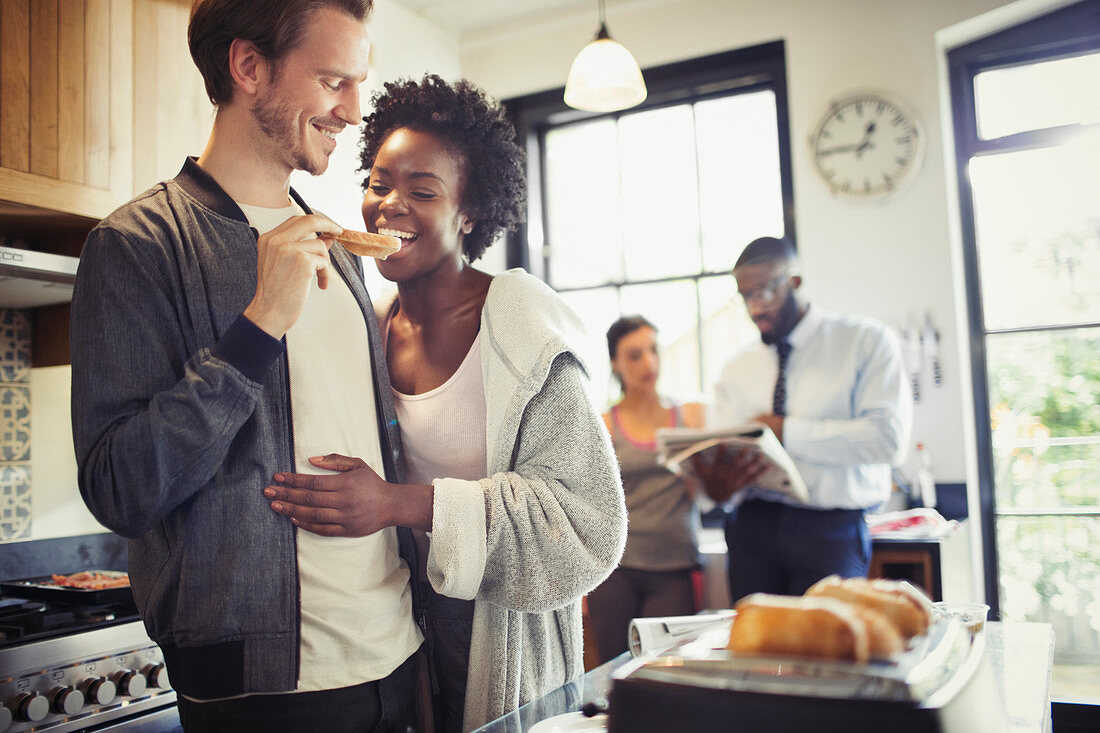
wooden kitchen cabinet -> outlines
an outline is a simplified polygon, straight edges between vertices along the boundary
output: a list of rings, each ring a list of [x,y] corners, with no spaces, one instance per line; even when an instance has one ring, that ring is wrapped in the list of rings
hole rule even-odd
[[[944,536],[932,539],[892,539],[878,536],[872,540],[872,553],[868,575],[872,578],[884,578],[909,581],[920,588],[935,601],[967,602],[975,600],[973,593],[969,541],[969,529],[966,522],[961,522]]]
[[[187,43],[187,27],[190,15],[191,0],[133,0],[134,8],[134,94],[133,135],[135,155],[133,163],[133,194],[138,194],[160,181],[174,177],[180,170],[186,155],[197,156],[203,151],[213,123],[214,109],[206,94],[202,78],[192,60]]]
[[[0,200],[98,219],[131,197],[133,186],[132,120],[133,116],[133,0],[3,0],[0,4]]]
[[[27,207],[97,220],[154,183],[176,174],[185,155],[200,153],[213,120],[212,109],[187,49],[186,34],[190,0],[1,0],[0,5],[0,226]]]
[[[875,543],[868,574],[872,578],[884,578],[908,581],[922,590],[934,601],[942,600],[942,580],[939,541],[919,541],[917,542],[903,542]]]
[[[201,154],[213,121],[213,110],[188,51],[186,36],[191,0],[0,0],[0,234],[10,245],[78,257],[88,233],[102,217],[157,182],[176,175],[185,156]],[[33,320],[34,367],[68,364],[69,305],[65,304],[36,309]]]

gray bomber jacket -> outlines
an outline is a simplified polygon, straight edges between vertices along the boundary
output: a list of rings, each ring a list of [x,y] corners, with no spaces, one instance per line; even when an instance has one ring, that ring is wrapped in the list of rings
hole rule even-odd
[[[294,470],[287,361],[284,346],[240,316],[256,290],[256,236],[240,209],[193,159],[188,159],[177,178],[158,184],[105,218],[89,235],[83,251],[72,303],[71,333],[73,429],[81,495],[95,517],[106,527],[129,539],[129,569],[136,602],[150,636],[162,647],[176,691],[198,699],[295,689],[298,674],[299,606],[295,527],[271,510],[261,492],[276,472]],[[359,262],[338,245],[331,249],[331,259],[358,302],[368,327],[385,472],[389,480],[402,481],[401,445],[375,314],[361,278]],[[416,568],[409,531],[399,528],[402,554]]]

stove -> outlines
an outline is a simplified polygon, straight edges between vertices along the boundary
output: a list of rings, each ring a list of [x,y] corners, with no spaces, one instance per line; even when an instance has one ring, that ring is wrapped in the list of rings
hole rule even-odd
[[[5,592],[0,598],[0,733],[21,733],[25,731],[63,733],[151,715],[175,706],[176,693],[171,689],[160,648],[148,638],[128,588],[123,593],[89,598],[94,602],[24,598]]]

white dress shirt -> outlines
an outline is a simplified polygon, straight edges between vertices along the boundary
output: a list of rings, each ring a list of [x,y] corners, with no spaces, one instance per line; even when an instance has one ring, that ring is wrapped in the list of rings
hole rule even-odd
[[[912,400],[896,335],[884,324],[869,318],[831,313],[813,304],[788,337],[792,347],[787,367],[786,406],[782,442],[808,486],[811,507],[825,509],[872,508],[887,500],[891,489],[891,466],[901,463],[908,445],[912,419]],[[716,388],[716,425],[739,425],[761,414],[770,414],[778,368],[777,348],[758,341],[739,352],[724,368]],[[740,499],[755,497],[797,504],[795,500],[748,488],[740,493]]]

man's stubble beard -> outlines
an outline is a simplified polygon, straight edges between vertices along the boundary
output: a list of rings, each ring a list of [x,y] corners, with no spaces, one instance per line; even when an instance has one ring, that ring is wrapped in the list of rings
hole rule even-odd
[[[777,313],[774,328],[767,334],[761,333],[761,339],[765,344],[772,345],[787,337],[798,323],[802,314],[798,303],[794,295],[793,291],[789,291],[783,304]]]
[[[272,95],[265,99],[256,101],[250,109],[261,132],[271,143],[276,152],[283,152],[291,157],[291,163],[295,169],[305,171],[315,176],[324,172],[329,161],[325,157],[319,164],[312,161],[303,150],[304,140],[295,139],[295,115],[290,105]]]

